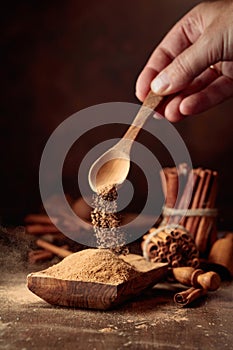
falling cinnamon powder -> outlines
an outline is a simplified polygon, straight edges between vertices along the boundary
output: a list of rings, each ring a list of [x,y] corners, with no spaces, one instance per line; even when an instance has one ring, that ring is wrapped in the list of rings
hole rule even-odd
[[[116,285],[122,283],[140,275],[140,272],[136,270],[129,264],[123,260],[111,251],[106,249],[87,249],[73,254],[65,258],[59,263],[41,272],[41,273],[51,277],[66,280],[71,280],[87,282],[105,283],[106,284]]]
[[[118,256],[121,253],[125,254],[129,252],[125,246],[125,236],[120,228],[120,218],[117,212],[117,192],[116,185],[110,188],[105,188],[94,196],[93,201],[93,209],[91,215],[92,222],[97,241],[97,249],[88,249],[72,254],[65,258],[59,263],[41,272],[41,274],[55,278],[66,280],[70,280],[86,282],[92,282],[109,284],[113,285],[117,285],[140,275],[140,272],[138,271]]]
[[[125,236],[123,232],[120,227],[121,219],[119,213],[117,213],[117,199],[118,195],[116,185],[110,187],[106,187],[93,196],[93,209],[91,213],[91,217],[93,226],[97,241],[98,248],[108,248],[112,249],[117,253],[124,251],[125,240]]]

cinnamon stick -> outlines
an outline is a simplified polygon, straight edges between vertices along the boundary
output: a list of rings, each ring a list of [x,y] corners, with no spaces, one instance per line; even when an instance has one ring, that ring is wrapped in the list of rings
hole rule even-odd
[[[150,259],[151,259],[157,256],[157,252],[159,249],[159,248],[155,243],[151,242],[149,242],[149,244],[147,246],[147,254],[149,258]],[[143,250],[144,250],[145,240],[144,242],[143,240],[141,245]]]
[[[178,175],[176,167],[172,167],[174,168],[164,168],[161,172],[161,177],[163,190],[165,197],[165,206],[169,208],[173,208],[174,207],[177,200],[178,188]],[[167,222],[171,222],[169,218],[165,218],[166,223]]]
[[[171,243],[169,247],[169,251],[172,253],[176,252],[177,248],[178,248],[178,244],[176,242],[172,242],[174,243]]]
[[[54,253],[48,250],[42,249],[37,249],[39,250],[35,250],[29,251],[28,255],[28,259],[29,263],[33,264],[39,262],[39,261],[43,261],[51,259],[54,255]],[[64,245],[59,248],[65,249],[68,249],[68,245]]]
[[[63,258],[67,256],[72,254],[72,252],[68,250],[61,247],[56,246],[41,239],[38,239],[36,242],[36,243],[38,246],[43,248]]]
[[[187,181],[187,186],[192,186],[192,193],[188,209],[196,209],[195,206],[194,199],[195,201],[195,196],[199,181],[199,178],[198,173],[199,173],[201,169],[199,168],[197,169],[192,171],[192,180],[190,179],[188,183]],[[184,216],[180,222],[180,226],[181,225],[188,229],[193,238],[192,232],[187,228],[186,222],[189,220],[190,217],[188,216]],[[189,196],[190,199],[190,192],[188,192]],[[185,199],[186,203],[187,203],[187,199]],[[187,206],[188,204],[186,204],[186,208]]]
[[[188,176],[190,170],[187,164],[186,163],[182,163],[178,165],[178,169],[179,183],[179,197],[181,197],[182,193],[183,193],[187,182]],[[178,198],[178,201],[180,201],[180,198]]]
[[[194,170],[194,173],[196,173],[198,177],[196,190],[194,194],[193,202],[191,204],[191,208],[194,209],[200,208],[200,201],[205,183],[205,178],[207,174],[206,173],[204,169],[199,168]],[[185,226],[187,230],[191,233],[194,238],[195,238],[197,226],[198,226],[199,217],[188,217]]]
[[[52,224],[49,225],[49,224],[44,225],[40,224],[35,224],[31,225],[27,225],[25,228],[27,233],[32,234],[37,234],[52,233],[56,233],[60,232],[57,228],[57,227]]]
[[[28,254],[28,259],[29,263],[33,264],[38,262],[41,261],[47,260],[52,258],[54,254],[52,252],[42,249],[40,250],[30,251]]]
[[[199,218],[199,227],[198,225],[195,241],[197,247],[200,252],[204,254],[207,249],[207,244],[212,230],[212,233],[215,228],[214,221],[215,223],[215,218],[206,216],[202,216],[204,217]],[[217,172],[210,172],[210,175],[208,172],[208,175],[206,179],[205,188],[205,194],[203,190],[203,197],[201,200],[201,204],[203,208],[213,208],[215,207],[215,203],[217,191]]]
[[[49,216],[45,214],[29,214],[24,218],[24,222],[28,224],[49,224],[47,225],[51,224],[53,225],[53,224]]]
[[[156,238],[160,239],[161,240],[166,244],[169,244],[171,241],[171,237],[168,233],[161,231],[163,232],[160,232],[158,233]]]
[[[193,302],[193,301],[198,299],[203,296],[207,294],[207,289],[197,288],[192,287],[180,293],[176,293],[174,297],[174,300],[177,305],[182,307],[187,306]]]
[[[177,207],[177,209],[187,209],[189,208],[194,187],[197,179],[197,175],[192,171],[190,171],[188,175],[188,178],[182,195]],[[181,226],[182,224],[183,226],[185,217],[178,216],[174,216],[172,222],[177,224],[180,222]]]

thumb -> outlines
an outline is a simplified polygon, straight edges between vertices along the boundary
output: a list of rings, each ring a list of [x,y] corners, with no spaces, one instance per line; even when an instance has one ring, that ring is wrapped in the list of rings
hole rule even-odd
[[[195,43],[190,46],[186,49],[173,60],[165,69],[161,71],[151,83],[151,88],[154,93],[164,95],[175,93],[183,89],[196,77],[211,65],[217,63],[221,58],[221,53],[222,41],[220,36],[215,34],[215,38],[213,38],[213,31],[210,35],[211,30],[206,30],[206,32],[201,35]]]

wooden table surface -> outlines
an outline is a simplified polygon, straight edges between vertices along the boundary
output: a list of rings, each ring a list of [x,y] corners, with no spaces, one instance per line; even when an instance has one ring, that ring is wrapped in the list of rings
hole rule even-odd
[[[19,265],[19,273],[16,266],[13,271],[9,265],[6,271],[1,271],[0,278],[0,293],[1,297],[0,316],[0,349],[19,349],[23,350],[44,349],[97,349],[104,349],[108,350],[117,349],[162,349],[166,350],[175,349],[206,350],[233,349],[233,334],[232,330],[233,318],[233,282],[224,282],[218,291],[210,293],[191,308],[182,309],[177,307],[173,302],[174,287],[170,285],[160,284],[133,300],[112,311],[100,311],[64,308],[51,306],[30,292],[26,286],[26,276],[29,271],[23,271]]]

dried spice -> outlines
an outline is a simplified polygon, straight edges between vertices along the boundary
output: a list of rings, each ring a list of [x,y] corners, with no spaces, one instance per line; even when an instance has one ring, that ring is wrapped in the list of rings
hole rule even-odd
[[[73,280],[87,282],[105,283],[115,285],[122,283],[140,275],[140,272],[135,269],[129,264],[123,260],[111,251],[106,249],[87,249],[68,256],[59,263],[41,272],[41,273],[51,277],[66,280]]]
[[[162,225],[177,224],[181,225],[189,231],[194,240],[196,247],[203,257],[206,257],[211,247],[217,238],[216,220],[217,212],[215,205],[217,190],[218,173],[212,170],[199,168],[195,169],[188,169],[186,164],[182,164],[177,168],[164,168],[161,172],[161,177],[163,190],[165,197],[165,205],[163,209],[163,220]],[[178,188],[181,184],[181,193],[178,199]]]
[[[143,236],[142,247],[144,256],[148,259],[153,262],[166,262],[173,267],[184,266],[199,267],[199,253],[195,245],[193,238],[187,233],[185,229],[179,228],[171,228],[167,227],[157,229],[153,228],[150,229],[148,234]]]
[[[125,244],[125,236],[123,232],[120,227],[121,221],[120,215],[117,212],[117,199],[118,195],[116,186],[111,186],[110,188],[106,187],[93,196],[93,209],[91,213],[91,218],[94,230],[97,240],[97,244],[98,248],[108,248],[113,249],[117,253],[121,252]]]

